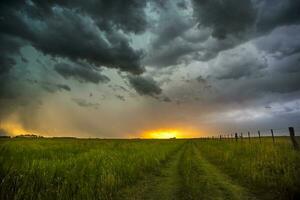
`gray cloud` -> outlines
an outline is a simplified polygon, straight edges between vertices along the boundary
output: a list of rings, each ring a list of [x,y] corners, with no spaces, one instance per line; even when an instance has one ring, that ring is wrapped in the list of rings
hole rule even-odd
[[[187,9],[187,5],[185,1],[181,1],[176,4],[179,8],[183,9]]]
[[[220,53],[214,60],[210,62],[211,64],[210,76],[214,77],[218,79],[238,79],[244,77],[254,76],[258,76],[261,74],[261,70],[266,68],[268,64],[265,58],[259,54],[259,52],[252,46],[248,47],[246,44],[246,46]]]
[[[287,56],[281,59],[275,59],[273,62],[274,70],[275,70],[281,73],[295,73],[300,72],[300,53],[297,53],[290,56]]]
[[[71,90],[71,89],[68,85],[60,84],[44,84],[43,83],[42,88],[48,92],[53,93],[57,91],[66,91],[70,92]]]
[[[116,95],[117,98],[122,101],[125,101],[125,97],[121,95]]]
[[[197,31],[195,33],[191,27],[192,35],[188,35],[189,31],[187,31],[181,36],[175,39],[171,42],[166,45],[156,49],[155,48],[148,52],[147,57],[144,58],[143,63],[152,66],[161,67],[165,67],[182,63],[186,63],[187,64],[195,60],[204,61],[208,61],[216,57],[219,52],[232,48],[241,42],[241,41],[233,37],[228,37],[222,40],[218,40],[215,38],[209,36],[209,30],[205,29],[202,31]],[[194,37],[196,33],[197,32],[199,37]]]
[[[41,81],[28,79],[27,80],[28,83],[40,85],[42,89],[43,88],[46,91],[50,93],[53,93],[59,91],[66,91],[70,92],[71,90],[71,89],[68,85],[62,84],[58,84],[45,81]]]
[[[148,65],[159,67],[163,67],[172,65],[176,65],[180,63],[180,58],[185,55],[194,51],[194,47],[181,41],[173,41],[173,43],[163,47],[159,49],[155,49],[149,53],[147,58],[145,58],[144,63]]]
[[[56,87],[61,90],[70,91],[71,91],[71,89],[68,85],[60,84],[56,84]]]
[[[275,101],[289,101],[299,97],[290,95],[296,93],[300,90],[300,73],[288,74],[282,74],[276,73],[271,76],[268,73],[261,77],[251,78],[233,82],[222,82],[218,83],[219,93],[216,97],[223,105],[230,104],[236,102],[245,105],[249,105],[253,106],[272,101],[272,97],[276,97]],[[226,84],[226,87],[221,87]]]
[[[100,82],[105,83],[109,82],[110,80],[107,76],[103,75],[96,71],[91,68],[81,66],[76,64],[72,65],[72,66],[66,63],[60,63],[54,66],[55,71],[65,78],[69,78],[71,77],[80,81],[81,82],[89,82],[94,83],[96,84]]]
[[[300,26],[298,25],[290,25],[292,26],[287,26],[279,27],[275,29],[267,35],[261,37],[256,40],[255,41],[255,45],[260,49],[264,51],[273,55],[274,57],[281,58],[300,52],[300,38],[299,34],[300,30]]]
[[[146,95],[153,96],[161,94],[162,90],[161,89],[153,79],[149,77],[135,76],[129,76],[129,82],[130,84],[136,91],[138,93],[141,95]]]
[[[162,101],[167,102],[172,102],[172,100],[168,97],[164,97],[162,100]]]
[[[97,108],[101,105],[98,103],[93,103],[89,102],[84,99],[78,98],[72,98],[72,101],[76,103],[78,106],[83,107],[90,108],[99,109]]]
[[[217,57],[204,64],[202,69],[199,63],[199,68],[200,74],[189,77],[189,70],[196,70],[190,68],[185,71],[188,81],[181,85],[175,85],[164,90],[172,99],[176,99],[186,106],[194,104],[193,100],[196,100],[197,106],[201,105],[207,108],[207,113],[211,113],[219,109],[230,113],[234,106],[238,110],[248,109],[255,110],[260,106],[264,107],[275,102],[285,103],[299,99],[300,86],[300,70],[299,66],[300,60],[300,55],[297,50],[297,40],[291,42],[298,37],[296,29],[293,25],[281,29],[275,30],[268,35],[261,37],[238,46],[236,48],[220,52]],[[194,83],[192,80],[198,80]]]
[[[193,26],[193,22],[190,19],[179,14],[179,12],[175,9],[170,8],[161,12],[160,19],[159,17],[159,22],[156,27],[155,26],[154,32],[157,36],[152,43],[153,48],[156,49],[160,47],[173,41],[177,37],[182,35],[182,34]],[[171,6],[172,4],[168,5]],[[172,20],[169,19],[171,18]]]

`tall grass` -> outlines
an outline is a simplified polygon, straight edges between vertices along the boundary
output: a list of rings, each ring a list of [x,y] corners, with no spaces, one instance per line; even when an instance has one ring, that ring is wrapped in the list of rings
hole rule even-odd
[[[181,199],[191,200],[196,199],[217,200],[246,200],[255,199],[253,196],[249,195],[247,190],[237,184],[235,184],[224,174],[220,171],[213,165],[206,161],[202,156],[196,146],[194,141],[190,141],[190,145],[188,145],[185,149],[184,153],[183,153],[179,167],[179,171],[183,179],[182,182],[183,187],[181,193],[182,195]]]
[[[271,138],[262,138],[261,142],[257,139],[252,139],[251,141],[245,140],[236,142],[233,140],[225,140],[219,141],[215,140],[205,141],[197,140],[197,148],[201,151],[201,155],[227,174],[253,191],[256,191],[259,195],[266,199],[296,199],[300,197],[300,152],[294,150],[290,142],[289,138],[281,137],[283,138],[276,138],[274,145]]]
[[[294,150],[288,138],[277,138],[274,145],[271,138],[256,139],[239,141],[229,140],[140,140],[54,139],[26,139],[22,138],[8,139],[0,139],[0,200],[23,199],[58,199],[62,200],[69,199],[115,199],[116,195],[124,187],[137,185],[139,179],[146,177],[148,173],[159,174],[166,161],[180,155],[177,172],[180,185],[179,199],[237,199],[253,199],[253,193],[260,199],[277,199],[281,200],[288,199],[299,199],[300,183],[300,152]]]
[[[161,163],[165,161],[170,155],[180,147],[183,141],[146,140],[142,141],[136,140],[89,140],[67,139],[11,139],[0,142],[0,199],[68,199],[112,199],[117,190],[123,186],[133,184],[145,173],[152,171],[159,170]]]

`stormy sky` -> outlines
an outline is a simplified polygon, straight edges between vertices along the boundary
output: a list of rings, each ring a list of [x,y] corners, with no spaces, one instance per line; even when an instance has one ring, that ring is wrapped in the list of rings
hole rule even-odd
[[[3,0],[0,4],[0,132],[13,135],[18,129],[47,136],[106,137],[139,137],[141,132],[148,130],[173,128],[183,130],[186,137],[217,134],[221,132],[228,133],[238,130],[251,130],[297,126],[300,122],[300,0],[125,0],[84,0],[44,0]]]

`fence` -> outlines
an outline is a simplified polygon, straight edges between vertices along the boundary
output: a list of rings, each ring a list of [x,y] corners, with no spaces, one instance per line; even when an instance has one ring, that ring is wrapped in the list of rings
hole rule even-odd
[[[263,137],[271,137],[272,141],[275,145],[276,139],[274,138],[278,137],[289,136],[291,140],[291,144],[292,144],[295,150],[300,150],[298,142],[296,138],[295,131],[294,127],[287,127],[289,128],[281,129],[271,129],[257,130],[256,134],[253,130],[252,132],[248,131],[244,132],[236,132],[228,134],[221,134],[217,136],[206,137],[202,137],[201,139],[208,140],[233,140],[237,142],[240,141],[246,140],[251,141],[251,139],[259,139],[260,144]],[[280,134],[275,135],[275,131],[280,131]],[[284,131],[288,131],[285,134],[284,133],[283,135]]]

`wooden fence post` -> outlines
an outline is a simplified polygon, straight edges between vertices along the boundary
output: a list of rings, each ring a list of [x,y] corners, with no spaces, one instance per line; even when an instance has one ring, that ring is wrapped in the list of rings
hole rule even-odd
[[[271,132],[273,143],[275,143],[275,139],[274,136],[273,129],[271,129]]]
[[[258,132],[259,140],[261,143],[261,135],[259,129]]]
[[[250,143],[250,132],[248,130],[248,139]]]
[[[238,135],[239,134],[235,133],[235,138],[236,142],[238,139]]]
[[[289,127],[289,131],[291,139],[293,146],[296,150],[299,150],[299,146],[295,137],[294,127],[293,129],[293,127]]]

